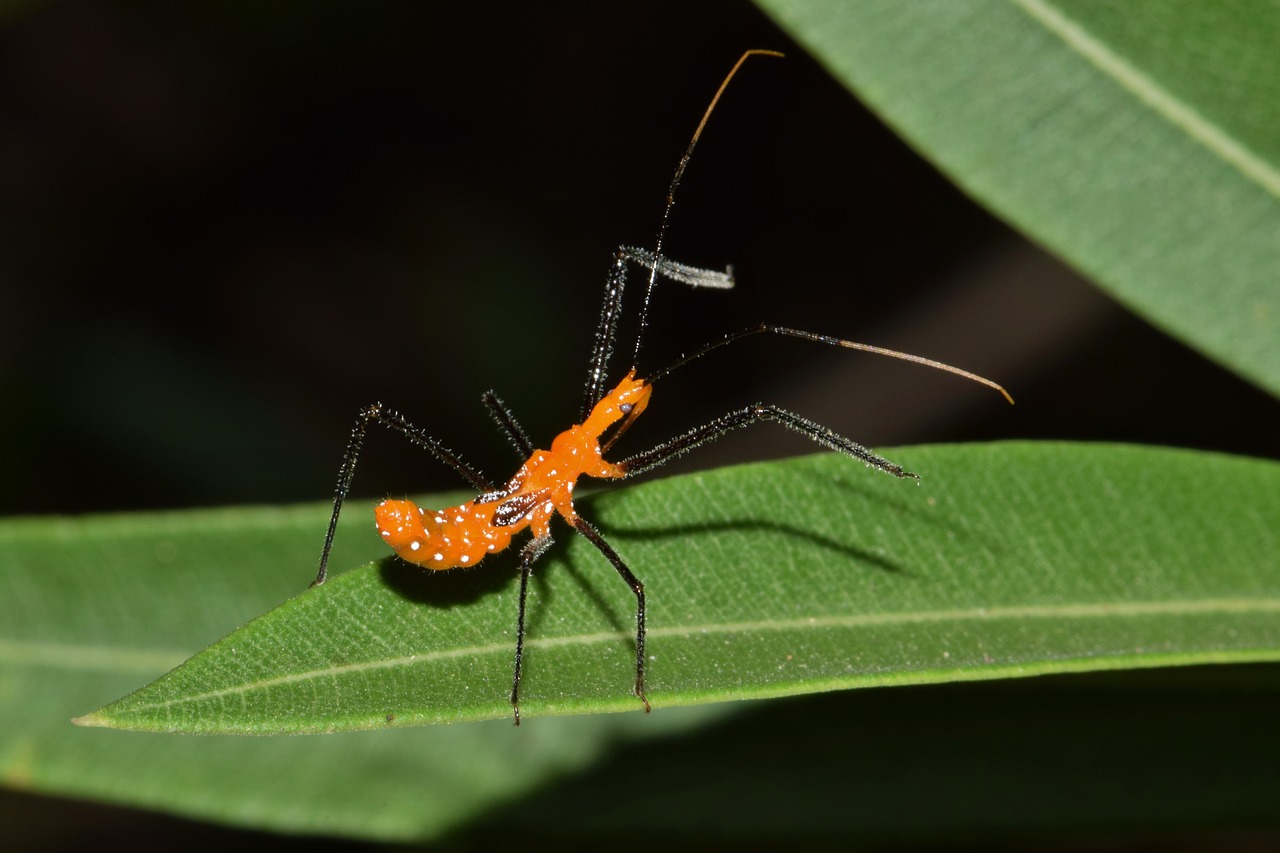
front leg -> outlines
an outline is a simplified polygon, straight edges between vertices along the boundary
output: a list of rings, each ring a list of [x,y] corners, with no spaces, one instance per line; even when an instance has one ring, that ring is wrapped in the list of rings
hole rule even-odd
[[[721,271],[695,267],[672,260],[658,253],[634,247],[620,246],[616,252],[608,275],[603,303],[592,350],[579,420],[584,420],[594,406],[605,394],[609,361],[612,354],[622,307],[622,300],[626,285],[627,263],[633,263],[671,280],[697,288],[730,289],[735,285],[731,268]]]

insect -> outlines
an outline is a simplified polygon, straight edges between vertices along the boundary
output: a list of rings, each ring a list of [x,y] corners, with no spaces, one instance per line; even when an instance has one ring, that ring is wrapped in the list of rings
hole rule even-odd
[[[549,449],[539,449],[493,390],[482,395],[483,404],[525,461],[505,484],[492,483],[434,438],[379,402],[360,411],[340,469],[333,508],[314,585],[323,584],[340,512],[347,497],[369,424],[377,423],[395,431],[459,473],[480,493],[471,501],[443,510],[427,510],[407,500],[383,500],[375,509],[376,529],[398,557],[427,569],[440,570],[473,566],[489,555],[507,549],[518,534],[528,531],[533,535],[521,548],[514,670],[510,698],[515,724],[520,725],[520,693],[525,634],[527,589],[533,566],[552,544],[551,521],[558,515],[597,548],[630,588],[636,599],[635,675],[633,690],[647,712],[651,708],[645,691],[646,588],[594,525],[577,513],[572,500],[576,482],[582,477],[616,480],[637,476],[734,430],[765,421],[774,421],[827,447],[901,479],[919,477],[824,426],[775,405],[757,404],[740,408],[639,453],[611,462],[604,457],[646,409],[655,383],[684,364],[747,336],[768,333],[884,355],[947,371],[998,390],[1012,403],[1008,393],[996,383],[959,368],[921,357],[805,331],[763,323],[722,337],[644,378],[637,367],[650,301],[659,277],[694,287],[728,289],[734,285],[731,273],[694,267],[664,257],[662,247],[676,192],[693,151],[719,99],[743,63],[752,56],[782,56],[774,51],[750,50],[739,58],[713,97],[675,170],[653,251],[624,246],[617,250],[607,280],[578,422],[552,439]],[[629,371],[610,389],[607,384],[608,366],[615,346],[629,264],[649,270]]]

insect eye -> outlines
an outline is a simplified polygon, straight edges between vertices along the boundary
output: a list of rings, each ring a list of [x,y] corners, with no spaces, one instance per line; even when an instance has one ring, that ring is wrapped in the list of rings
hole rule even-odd
[[[620,411],[624,414],[630,414],[633,409],[633,404],[625,403],[620,405]]]

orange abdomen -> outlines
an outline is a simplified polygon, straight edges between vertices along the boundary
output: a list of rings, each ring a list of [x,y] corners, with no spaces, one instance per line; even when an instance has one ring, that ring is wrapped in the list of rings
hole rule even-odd
[[[437,511],[426,510],[407,500],[384,500],[375,509],[375,524],[384,541],[404,560],[431,569],[440,570],[473,565],[490,553],[501,551],[509,545],[511,538],[521,527],[494,527],[491,523],[493,504],[477,507],[471,503]]]

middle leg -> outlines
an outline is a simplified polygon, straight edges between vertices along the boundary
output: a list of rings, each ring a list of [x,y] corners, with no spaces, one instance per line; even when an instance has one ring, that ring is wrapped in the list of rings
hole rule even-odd
[[[514,725],[520,726],[519,691],[522,674],[528,584],[533,565],[546,551],[554,541],[550,535],[533,538],[526,544],[521,552],[520,586],[519,590],[516,647],[512,688],[510,697],[514,718]]]

